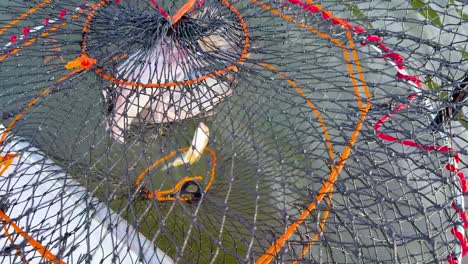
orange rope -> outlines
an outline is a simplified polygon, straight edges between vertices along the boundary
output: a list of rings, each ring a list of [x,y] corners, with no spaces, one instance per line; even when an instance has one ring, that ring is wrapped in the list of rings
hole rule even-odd
[[[339,39],[332,38],[326,33],[318,30],[302,22],[299,22],[292,17],[291,16],[282,14],[280,10],[272,8],[271,6],[265,4],[260,2],[257,0],[249,0],[253,3],[256,4],[266,10],[271,12],[273,14],[278,16],[283,19],[287,21],[295,24],[300,27],[305,29],[310,32],[315,34],[321,37],[329,40],[338,46],[343,49],[347,49],[346,45],[345,45],[338,40]]]
[[[34,239],[13,222],[4,212],[0,210],[0,218],[4,220],[8,224],[21,236],[26,239],[31,246],[46,259],[55,264],[66,264],[65,262],[58,258],[38,241]],[[7,134],[14,126],[17,122],[25,113],[28,110],[38,102],[41,98],[49,93],[51,89],[47,88],[42,90],[36,98],[29,102],[25,108],[19,113],[15,117],[9,124],[7,128],[3,132],[0,138],[0,147],[3,146],[7,136]],[[56,84],[60,83],[85,70],[83,69],[78,69],[57,80]],[[10,156],[10,165],[12,160]],[[4,171],[2,169],[0,176]],[[13,153],[9,155],[14,155]]]
[[[276,68],[273,66],[269,64],[263,62],[259,62],[259,66],[260,65],[276,73],[282,78],[286,80],[306,101],[308,105],[316,116],[319,121],[325,138],[329,156],[333,161],[334,157],[333,149],[328,131],[324,121],[320,113],[315,106],[312,101],[308,99],[302,89],[298,87],[296,83],[290,79],[284,74],[280,72],[278,72]]]
[[[310,249],[315,243],[318,239],[325,226],[330,210],[333,193],[333,187],[330,191],[330,192],[326,198],[326,204],[327,208],[324,212],[318,227],[317,233],[315,233],[313,237],[305,247],[298,257],[299,259],[304,257]],[[299,260],[295,260],[290,264],[297,264]]]
[[[7,226],[4,223],[3,228],[3,229],[8,239],[11,243],[13,245],[14,245],[14,241],[8,230]],[[29,264],[29,261],[26,259],[25,259],[24,255],[18,247],[15,247],[15,250],[17,254],[20,258],[21,260],[25,261],[26,264]]]
[[[326,125],[320,113],[315,106],[312,101],[308,99],[302,89],[298,87],[296,83],[290,79],[284,74],[280,72],[273,66],[263,62],[261,62],[258,64],[278,74],[282,78],[286,80],[298,93],[302,97],[305,99],[308,105],[316,116],[322,128],[326,142],[329,154],[331,159],[334,159],[333,147],[330,139]],[[328,209],[324,215],[321,225],[323,226],[326,221],[326,217],[328,217]],[[328,196],[331,201],[332,191],[331,189]],[[264,263],[260,262],[261,258],[255,263]],[[282,245],[278,247],[278,251],[282,246]],[[334,168],[332,165],[332,171]],[[264,256],[268,253],[266,253],[262,256]],[[271,260],[267,262],[268,264]],[[293,231],[295,231],[296,227]],[[285,241],[284,240],[283,245]]]
[[[318,229],[318,233],[315,234],[312,239],[303,250],[299,256],[299,258],[303,258],[319,238],[319,233],[321,233],[323,229],[329,214],[329,210],[328,208],[324,213]],[[356,67],[360,76],[361,80],[364,80],[364,77],[362,73],[362,69],[360,65],[360,61],[357,54],[356,50],[354,48],[354,42],[350,31],[347,31],[347,35],[354,59],[355,59]],[[365,92],[366,98],[370,100],[371,96],[366,82],[362,83]],[[328,197],[327,202],[327,207],[330,208],[333,191],[333,186]],[[299,262],[295,259],[291,264],[296,264]],[[360,97],[356,95],[358,102],[361,101]],[[355,90],[355,94],[359,94],[359,91]]]
[[[155,196],[157,201],[162,201],[177,200],[169,196],[180,190],[183,184],[188,181],[195,180],[203,181],[203,177],[199,176],[195,177],[186,177],[177,183],[173,188],[166,190],[154,190],[153,192],[147,191],[143,186],[142,189],[146,195],[146,198],[151,199]],[[174,151],[159,159],[142,171],[137,178],[135,183],[137,187],[141,184],[143,178],[147,174],[154,168],[160,165],[170,159],[177,155],[177,151]],[[207,147],[204,149],[211,154],[212,158],[212,165],[210,174],[210,178],[204,190],[205,192],[209,190],[215,178],[216,167],[217,163],[217,155],[211,148]],[[178,197],[178,201],[179,200],[187,201],[192,199],[191,198]],[[186,147],[179,149],[179,152],[183,152],[187,151],[190,147]]]
[[[294,81],[290,80],[287,76],[279,72],[277,72],[276,68],[271,65],[264,63],[259,63],[260,65],[265,67],[275,72],[283,78],[287,80],[290,85],[295,88],[298,93],[306,100],[309,106],[313,111],[319,121],[323,131],[325,137],[328,150],[331,159],[334,159],[333,149],[330,138],[328,133],[327,128],[321,115],[312,102],[308,99],[306,97],[302,90],[296,85]],[[318,233],[314,234],[314,236],[299,256],[301,258],[309,251],[311,247],[318,238],[323,229],[327,219],[329,213],[329,209],[325,210],[318,229]],[[331,203],[333,187],[327,197],[327,208],[329,208]],[[297,261],[292,262],[297,264]]]
[[[355,89],[356,97],[361,110],[361,114],[358,125],[352,135],[349,143],[341,155],[337,166],[332,168],[327,182],[325,182],[316,198],[317,203],[323,200],[326,194],[328,194],[327,207],[331,202],[331,193],[333,189],[333,184],[336,180],[344,165],[358,136],[366,115],[370,107],[370,102],[364,107],[362,103],[356,81],[353,75],[349,54],[347,53],[346,48],[339,40],[329,37],[327,33],[320,32],[303,23],[295,21],[292,17],[281,14],[279,10],[274,9],[269,6],[254,0],[250,0],[267,10],[287,21],[292,22],[322,37],[329,39],[343,49],[345,58],[347,60],[352,82]],[[304,212],[300,216],[272,246],[267,251],[263,256],[258,259],[256,263],[269,263],[308,215],[316,207],[316,203],[312,202]],[[146,88],[167,87],[195,83],[214,76],[224,73],[233,69],[234,65],[192,80],[163,84],[148,84],[144,85],[137,83],[128,83],[118,80],[104,73],[97,69],[96,73],[109,80],[131,86],[141,86]],[[0,211],[0,217],[4,218],[10,225],[24,237],[47,259],[56,263],[63,263],[62,261],[58,262],[54,255],[39,243],[26,234],[9,219],[4,213]],[[327,142],[330,157],[333,157],[333,153],[327,130],[323,120],[311,101],[307,99],[301,89],[295,85],[295,82],[287,78],[284,74],[277,72],[282,78],[287,79],[288,83],[295,88],[301,96],[305,98],[309,106],[317,116],[324,132]],[[7,133],[28,109],[34,105],[41,97],[49,93],[49,89],[45,89],[39,96],[30,102],[20,114],[18,114],[3,133],[0,139],[0,146],[3,145]],[[244,48],[240,59],[236,64],[242,64],[246,57],[249,44],[248,30],[242,17],[238,11],[226,1],[222,0],[240,19],[244,30],[245,36]],[[145,174],[154,167],[158,165],[162,162],[174,156],[177,152],[173,152],[161,159],[160,159],[142,172],[136,181],[138,186]],[[173,24],[177,21],[193,6],[194,0],[189,0],[176,14]],[[214,179],[214,174],[216,163],[216,157],[213,151],[207,148],[213,156],[213,165],[210,180],[205,189],[205,191],[209,189]],[[318,237],[316,233],[313,239],[299,256],[303,257]],[[319,233],[323,228],[329,211],[327,210],[324,214],[319,227]],[[82,32],[86,33],[88,25],[97,8],[88,17]],[[362,70],[357,59],[356,65],[359,76],[363,81]],[[276,70],[273,66],[263,63],[261,65],[271,70]],[[35,42],[37,39],[32,39],[23,44],[28,46]],[[10,54],[14,54],[22,50],[17,48],[11,51]],[[102,6],[109,1],[101,1],[98,7]],[[371,98],[365,85],[365,92],[367,97]],[[86,53],[86,44],[83,40],[84,45],[82,52]],[[9,55],[4,55],[0,57],[1,62]],[[357,57],[357,52],[353,49],[353,57]],[[69,75],[76,74],[84,69],[80,69]],[[49,34],[45,32],[40,36],[46,36]],[[67,25],[65,22],[58,26]],[[6,30],[2,28],[1,34]],[[9,27],[18,22],[16,21]],[[190,7],[185,11],[187,6]]]
[[[203,176],[196,176],[194,177],[186,177],[177,183],[173,188],[166,190],[160,191],[148,192],[146,197],[147,199],[151,199],[155,196],[156,196],[156,200],[161,201],[175,201],[173,200],[189,201],[193,199],[190,197],[179,197],[176,199],[173,195],[181,190],[183,184],[190,181],[199,181],[203,180]]]
[[[0,29],[0,35],[1,35],[7,30],[16,24],[20,21],[24,19],[35,12],[39,9],[48,4],[52,1],[50,0],[44,0],[44,1],[35,6],[31,8],[25,13],[22,14],[16,18]]]
[[[33,38],[29,39],[21,45],[23,46],[21,47],[15,48],[11,50],[6,54],[0,56],[0,62],[4,60],[11,55],[13,55],[19,52],[25,47],[29,46],[36,42],[40,37],[44,37],[48,36],[50,32],[53,32],[57,30],[61,27],[67,25],[68,23],[69,22],[65,21],[61,23],[52,27],[46,31],[40,34],[38,38]],[[72,16],[72,19],[76,19],[80,17],[82,12],[81,10],[80,13],[76,14]]]
[[[348,144],[341,155],[337,166],[333,167],[328,179],[319,190],[319,194],[315,197],[315,201],[311,202],[305,211],[303,211],[296,221],[288,227],[285,233],[276,240],[273,244],[256,262],[257,264],[262,263],[262,264],[269,263],[274,259],[274,257],[298,228],[300,224],[302,224],[310,213],[316,208],[318,202],[321,202],[324,198],[333,188],[333,184],[337,179],[339,174],[343,168],[347,159],[350,155],[352,147],[355,143],[361,129],[367,113],[370,107],[370,103],[368,106],[361,111],[361,115],[358,124],[355,129]]]
[[[51,252],[39,242],[33,238],[28,234],[25,232],[13,221],[1,210],[0,211],[0,219],[2,219],[5,223],[9,225],[21,236],[28,241],[29,244],[40,254],[46,259],[52,263],[57,264],[66,264],[64,261],[58,258]]]
[[[212,162],[213,164],[211,169],[210,178],[205,188],[205,192],[209,190],[209,189],[213,183],[215,178],[216,167],[217,163],[217,156],[216,154],[211,148],[207,147],[204,149],[209,152],[211,154],[212,158]]]
[[[2,156],[0,154],[0,176],[2,176],[4,172],[5,172],[12,163],[14,159],[17,155],[13,153],[7,153],[6,155]]]
[[[236,67],[234,64],[223,69],[207,74],[201,76],[193,79],[182,81],[177,82],[161,83],[150,83],[146,84],[134,82],[129,82],[124,80],[120,80],[106,73],[99,69],[94,70],[96,73],[103,78],[112,82],[115,84],[128,86],[132,87],[153,88],[166,88],[178,86],[194,84],[213,77],[218,76],[225,73],[229,71],[236,71]]]
[[[353,56],[355,64],[359,77],[361,81],[361,85],[363,86],[365,95],[367,99],[369,104],[370,104],[371,96],[369,88],[365,80],[364,76],[359,57],[355,48],[355,46],[351,32],[348,30],[346,34],[348,39],[349,45],[351,49],[351,52]]]
[[[348,70],[350,73],[350,77],[355,91],[356,97],[361,113],[358,124],[356,125],[355,130],[351,136],[349,143],[345,148],[340,156],[337,167],[332,166],[327,182],[324,183],[314,201],[310,203],[306,210],[302,212],[302,213],[294,223],[290,225],[287,229],[256,262],[258,264],[270,263],[276,255],[297,229],[305,220],[308,216],[316,207],[317,203],[321,202],[327,194],[331,193],[333,189],[333,185],[344,166],[347,159],[350,156],[352,148],[356,141],[371,105],[368,101],[364,107],[360,96],[360,92],[352,69],[352,63],[346,46],[339,41],[338,39],[332,38],[327,34],[319,31],[301,22],[296,21],[295,19],[287,15],[282,14],[279,10],[273,8],[256,0],[251,0],[251,2],[256,4],[285,20],[293,23],[321,37],[328,39],[343,49],[344,57],[347,62]],[[367,98],[370,99],[370,94],[364,80],[357,53],[354,49],[354,45],[351,40],[352,53],[354,58],[356,61],[356,67],[364,89]],[[305,248],[301,255],[307,253],[311,246]],[[294,87],[299,94],[304,97],[304,93],[298,91],[298,88]],[[347,32],[348,40],[352,37],[349,31]],[[294,82],[290,80],[287,81],[292,85]]]
[[[196,1],[197,0],[188,0],[175,14],[174,16],[168,18],[172,20],[172,25],[176,24],[182,17],[185,14],[192,8]]]
[[[86,40],[85,35],[88,31],[89,23],[90,25],[91,21],[95,14],[98,10],[100,8],[106,4],[110,2],[110,0],[103,0],[96,4],[92,5],[93,10],[89,13],[85,22],[82,29],[82,34],[83,36],[81,44],[82,46],[82,54],[86,54],[87,43]]]

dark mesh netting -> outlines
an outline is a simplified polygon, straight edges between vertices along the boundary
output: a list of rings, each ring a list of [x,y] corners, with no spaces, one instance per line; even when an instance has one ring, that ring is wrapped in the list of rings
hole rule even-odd
[[[0,0],[0,156],[0,263],[376,263],[461,263],[468,249],[465,233],[468,223],[463,197],[468,188],[466,173],[468,115],[466,111],[468,88],[468,6],[461,1],[413,1],[211,0],[135,0],[79,2],[59,0]]]

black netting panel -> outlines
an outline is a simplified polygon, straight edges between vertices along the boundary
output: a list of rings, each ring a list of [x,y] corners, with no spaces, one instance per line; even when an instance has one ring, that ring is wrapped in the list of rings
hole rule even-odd
[[[468,186],[465,179],[467,151],[468,37],[468,6],[461,1],[403,1],[219,0],[158,1],[152,0],[107,0],[84,3],[60,0],[0,0],[0,112],[2,127],[0,134],[0,263],[402,263],[460,263],[468,248],[464,227],[468,225],[462,197]]]

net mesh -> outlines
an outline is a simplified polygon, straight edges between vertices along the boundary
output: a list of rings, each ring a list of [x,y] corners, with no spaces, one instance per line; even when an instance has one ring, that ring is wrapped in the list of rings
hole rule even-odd
[[[0,263],[432,263],[437,262],[460,263],[468,250],[465,229],[468,225],[463,196],[468,187],[465,177],[468,118],[466,112],[468,85],[467,65],[468,7],[461,1],[403,1],[219,0],[160,1],[150,0],[78,2],[51,0],[36,1],[0,0],[0,101],[3,127],[0,136]]]

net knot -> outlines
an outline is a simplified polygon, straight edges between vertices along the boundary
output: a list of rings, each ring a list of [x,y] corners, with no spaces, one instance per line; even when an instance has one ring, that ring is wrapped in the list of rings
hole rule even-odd
[[[65,65],[65,68],[69,70],[72,69],[77,68],[81,68],[89,70],[90,69],[96,64],[97,60],[89,57],[85,54],[82,54],[82,55],[73,60],[69,62]]]

